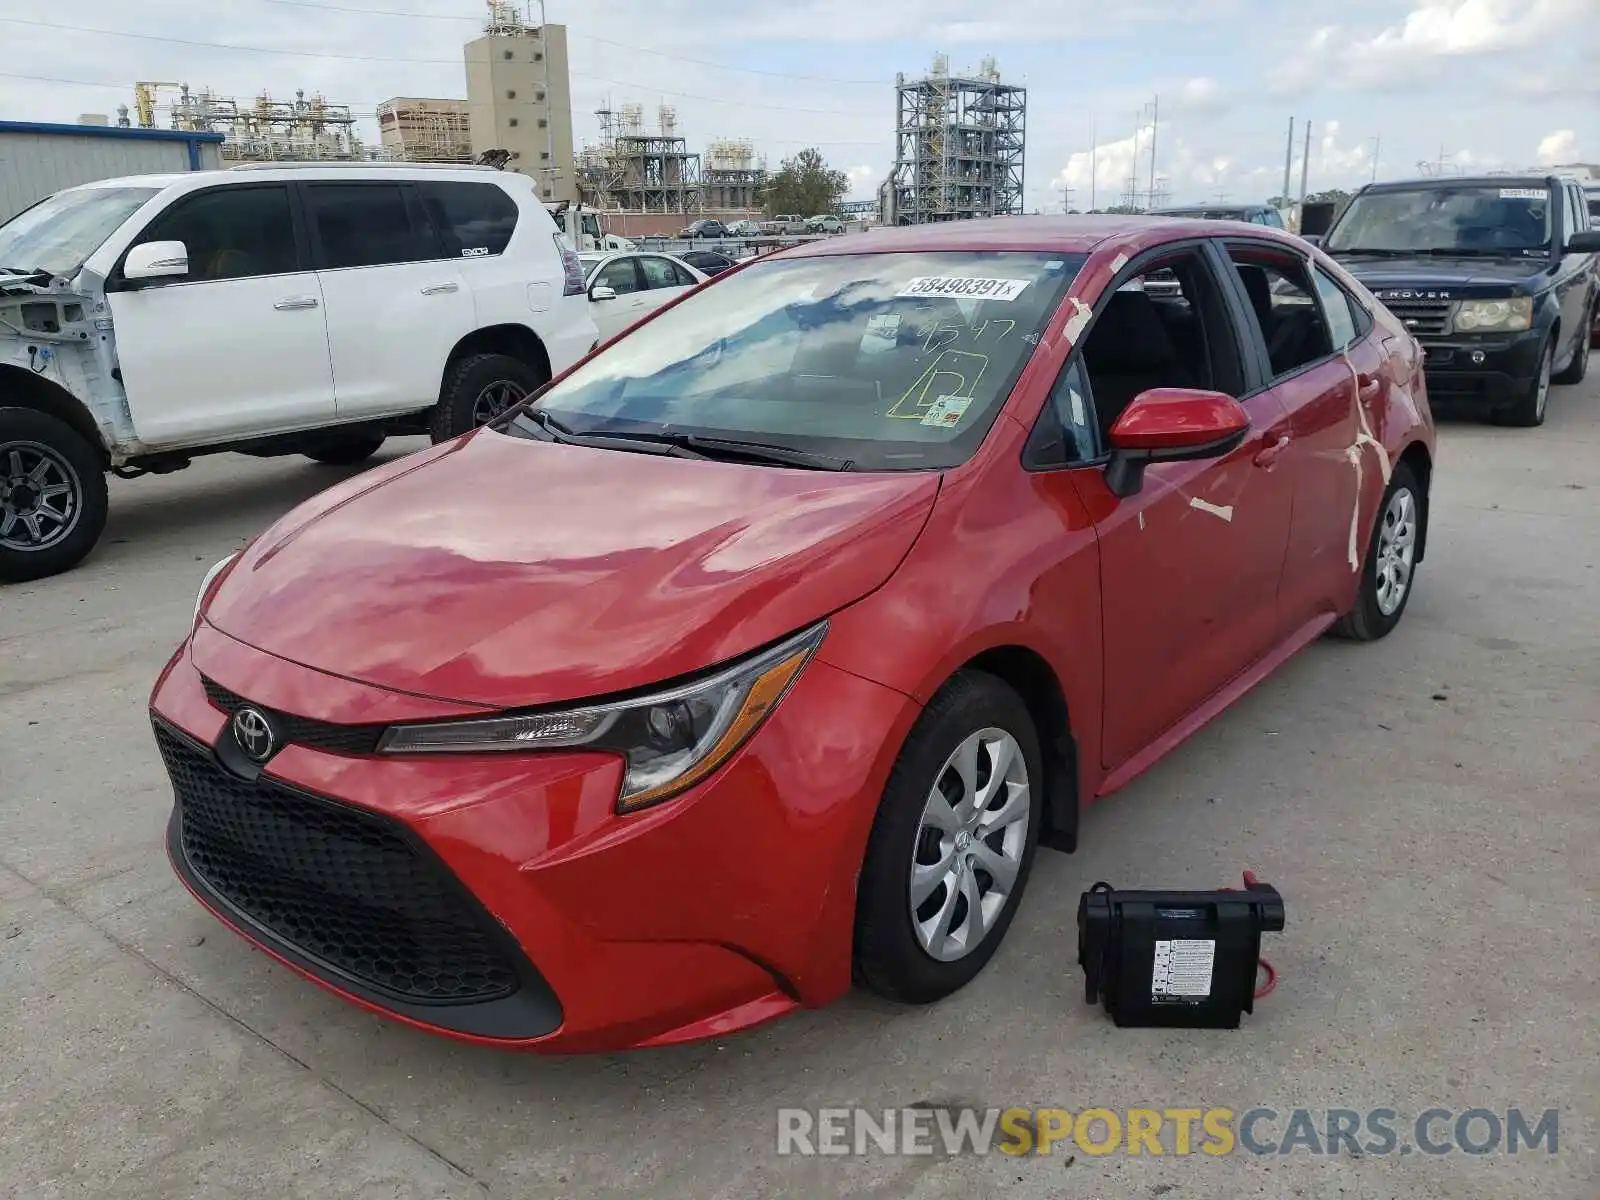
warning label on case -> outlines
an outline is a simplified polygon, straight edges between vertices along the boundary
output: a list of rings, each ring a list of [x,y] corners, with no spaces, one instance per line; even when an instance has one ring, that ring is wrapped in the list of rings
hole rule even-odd
[[[1201,998],[1210,996],[1216,941],[1208,939],[1176,939],[1155,941],[1152,981],[1152,999],[1156,1001],[1175,999]]]
[[[1010,302],[1018,298],[1028,285],[1029,280],[975,277],[917,277],[906,282],[896,297],[941,298],[995,300]]]

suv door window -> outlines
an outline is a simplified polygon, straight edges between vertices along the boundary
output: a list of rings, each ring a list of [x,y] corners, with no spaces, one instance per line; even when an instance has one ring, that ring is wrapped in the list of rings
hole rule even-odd
[[[321,244],[323,269],[339,269],[421,261],[440,257],[442,250],[432,235],[414,216],[403,185],[395,183],[357,183],[349,184],[310,184],[305,189],[310,215]]]
[[[1334,345],[1306,267],[1298,257],[1288,251],[1263,245],[1229,244],[1228,249],[1268,355],[1272,377],[1277,380],[1334,353]]]
[[[154,219],[138,239],[138,243],[175,240],[186,244],[190,281],[211,281],[291,273],[299,270],[288,189],[285,185],[252,185],[211,189],[182,199]]]
[[[493,184],[441,181],[416,184],[421,199],[441,237],[445,257],[475,257],[500,254],[504,252],[516,228],[519,211],[515,202],[503,189]]]
[[[611,287],[618,296],[632,293],[640,290],[634,258],[619,258],[606,263],[598,273],[593,285]]]

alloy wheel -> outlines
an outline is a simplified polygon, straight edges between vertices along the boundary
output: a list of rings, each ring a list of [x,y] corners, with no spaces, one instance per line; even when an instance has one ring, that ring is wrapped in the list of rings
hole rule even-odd
[[[1540,366],[1535,402],[1535,412],[1538,420],[1543,421],[1550,392],[1554,352],[1553,342],[1546,347]]]
[[[487,385],[480,391],[473,404],[471,418],[473,427],[484,425],[501,415],[526,397],[527,391],[514,382],[507,380],[498,380]]]
[[[1413,493],[1403,486],[1391,494],[1379,528],[1379,543],[1376,567],[1376,603],[1383,616],[1393,616],[1404,600],[1412,578],[1417,540],[1417,504]]]
[[[66,459],[50,447],[35,441],[13,441],[0,444],[0,549],[29,552],[47,550],[65,540],[77,526],[82,509],[82,484],[76,471]]]
[[[1030,783],[1025,756],[1015,737],[1000,728],[984,728],[964,739],[937,773],[925,804],[916,835],[908,892],[913,927],[920,945],[931,957],[945,962],[963,958],[984,942],[1013,898],[1026,849],[1031,815]]]

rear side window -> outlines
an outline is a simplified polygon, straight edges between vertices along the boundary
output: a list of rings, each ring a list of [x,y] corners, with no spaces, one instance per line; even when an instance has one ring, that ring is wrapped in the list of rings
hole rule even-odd
[[[289,273],[299,270],[287,187],[281,184],[213,189],[181,200],[152,221],[138,239],[138,243],[175,240],[186,244],[190,281],[213,281]]]
[[[432,234],[415,221],[401,184],[317,184],[308,186],[306,192],[311,220],[321,241],[323,266],[328,269],[363,267],[420,261],[440,257],[440,250]]]
[[[446,257],[477,257],[503,254],[517,226],[518,212],[516,202],[499,187],[492,184],[441,181],[418,183],[418,191],[433,223],[440,232]]]
[[[618,296],[635,292],[639,290],[634,261],[629,258],[620,258],[607,263],[597,275],[594,282],[595,286],[611,287]]]

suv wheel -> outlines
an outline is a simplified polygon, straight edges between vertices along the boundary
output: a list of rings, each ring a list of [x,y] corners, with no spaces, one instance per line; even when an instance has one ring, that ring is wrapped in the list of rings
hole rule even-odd
[[[1586,325],[1584,333],[1580,334],[1572,360],[1562,372],[1552,377],[1552,382],[1563,385],[1574,385],[1582,382],[1586,375],[1589,361],[1592,337],[1586,332],[1593,327],[1593,317]],[[1600,314],[1600,305],[1597,305],[1596,312]]]
[[[870,836],[858,886],[853,966],[856,980],[881,995],[906,1003],[931,1003],[956,991],[979,973],[1000,944],[1016,912],[1030,870],[1042,820],[1042,760],[1036,731],[1022,699],[1002,681],[985,673],[964,670],[945,685],[919,717],[891,773]]]
[[[1553,336],[1546,341],[1541,355],[1539,369],[1528,387],[1512,407],[1492,414],[1495,424],[1520,427],[1537,427],[1544,423],[1549,393],[1552,381],[1552,369],[1555,350],[1555,340]]]
[[[549,376],[541,370],[509,355],[486,353],[466,357],[457,362],[448,372],[430,424],[432,441],[439,443],[488,423],[548,382]]]
[[[97,449],[63,421],[32,409],[0,408],[0,582],[23,582],[62,573],[78,564],[91,551],[104,529],[108,508],[107,484]]]
[[[380,449],[386,440],[385,434],[373,433],[345,437],[322,442],[303,451],[305,457],[323,465],[340,466],[355,465],[368,459]]]

